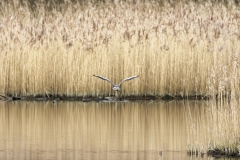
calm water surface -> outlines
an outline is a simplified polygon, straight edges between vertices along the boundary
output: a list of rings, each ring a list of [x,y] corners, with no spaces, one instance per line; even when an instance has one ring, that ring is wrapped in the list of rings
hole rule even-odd
[[[188,144],[188,128],[190,116],[192,120],[204,117],[204,110],[207,105],[204,101],[175,101],[169,102],[153,101],[102,103],[91,102],[87,103],[72,101],[60,101],[55,104],[51,102],[42,102],[10,101],[8,102],[0,102],[0,159],[9,159],[26,160],[45,159],[52,160],[59,159],[63,160],[67,159],[88,160],[92,159],[103,160],[136,160],[159,160],[166,159],[173,160],[177,159],[181,160],[190,159],[213,159],[210,157],[189,157],[186,153],[186,148]]]

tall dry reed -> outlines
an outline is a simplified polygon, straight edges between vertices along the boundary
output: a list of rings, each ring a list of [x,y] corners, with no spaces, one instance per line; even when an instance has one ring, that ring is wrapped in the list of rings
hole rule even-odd
[[[167,5],[163,7],[149,3],[139,4],[124,3],[114,4],[110,3],[94,5],[90,4],[84,7],[79,4],[65,3],[60,11],[54,8],[50,11],[46,10],[46,4],[39,3],[35,7],[34,13],[29,7],[17,4],[13,5],[1,1],[0,29],[0,94],[8,94],[24,96],[28,95],[45,94],[65,95],[69,96],[104,95],[113,94],[110,84],[95,78],[93,73],[107,77],[116,83],[129,76],[139,75],[138,79],[124,83],[122,89],[122,95],[142,95],[151,94],[160,96],[166,94],[187,96],[192,95],[208,95],[232,96],[239,97],[240,85],[239,81],[240,73],[239,67],[240,41],[240,29],[239,25],[240,17],[240,11],[234,4],[226,6],[213,4],[209,1],[201,4],[191,3],[179,3],[173,7]]]
[[[198,111],[200,112],[194,112],[198,115],[192,115],[192,110],[197,108],[192,107],[191,109],[190,107],[188,112],[191,116],[187,116],[188,136],[188,151],[194,154],[200,154],[208,152],[213,153],[219,155],[232,155],[239,156],[240,150],[240,141],[239,137],[240,131],[240,119],[238,115],[240,114],[239,101],[231,100],[233,101],[208,101],[205,109]]]

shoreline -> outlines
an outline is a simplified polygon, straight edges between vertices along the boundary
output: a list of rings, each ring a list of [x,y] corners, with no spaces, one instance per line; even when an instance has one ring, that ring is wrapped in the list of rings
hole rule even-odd
[[[15,101],[20,100],[39,101],[57,100],[66,101],[81,101],[85,102],[96,101],[104,101],[104,100],[108,101],[112,101],[116,100],[116,97],[114,95],[103,97],[105,96],[97,96],[99,97],[93,96],[64,96],[54,95],[50,95],[26,96],[13,96],[9,95],[5,96],[6,95],[0,95],[0,100],[3,101]],[[183,96],[177,95],[175,96],[167,94],[166,95],[160,96],[151,95],[139,96],[133,96],[135,95],[129,96],[123,96],[118,99],[119,101],[130,100],[128,101],[147,100],[145,101],[152,100],[162,100],[166,101],[177,100],[209,100],[213,98],[211,96],[199,95]]]
[[[195,157],[199,156],[203,157],[204,155],[211,156],[215,158],[239,158],[240,156],[240,155],[237,151],[229,153],[228,153],[223,150],[216,148],[215,149],[209,150],[205,153],[206,152],[196,151],[187,151],[187,154],[190,156],[197,156]]]

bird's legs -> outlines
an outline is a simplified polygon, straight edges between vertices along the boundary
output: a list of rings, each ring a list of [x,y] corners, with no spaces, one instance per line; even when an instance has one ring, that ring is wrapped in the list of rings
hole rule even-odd
[[[122,99],[122,95],[121,91],[115,91],[115,96],[116,100],[121,101]]]
[[[115,91],[115,96],[118,101],[119,98],[118,91]]]

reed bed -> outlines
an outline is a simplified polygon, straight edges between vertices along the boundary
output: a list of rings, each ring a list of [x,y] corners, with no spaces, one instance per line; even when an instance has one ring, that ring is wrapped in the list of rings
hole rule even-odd
[[[220,156],[240,156],[240,141],[239,137],[240,131],[240,119],[238,115],[240,114],[239,101],[233,100],[231,101],[210,101],[206,102],[208,106],[203,110],[198,111],[200,112],[196,112],[195,111],[196,115],[192,115],[190,111],[193,110],[189,108],[188,113],[191,115],[187,117],[188,124],[188,144],[189,144],[187,149],[189,154],[199,155],[203,155],[206,153],[219,157]]]
[[[240,85],[239,55],[240,51],[240,11],[235,4],[230,2],[227,6],[220,3],[214,4],[209,1],[199,3],[189,2],[160,6],[152,2],[139,3],[135,4],[126,2],[122,3],[88,4],[83,6],[79,3],[68,2],[61,4],[60,9],[53,6],[51,10],[47,9],[49,4],[36,3],[34,10],[27,5],[20,5],[17,0],[10,4],[4,1],[0,1],[0,12],[0,94],[23,96],[42,95],[91,96],[109,95],[113,93],[110,84],[91,75],[95,74],[104,76],[116,83],[129,76],[139,75],[138,79],[124,83],[122,89],[122,95],[153,95],[160,96],[168,94],[175,96],[187,96],[196,95],[225,97],[223,96],[239,97]]]

